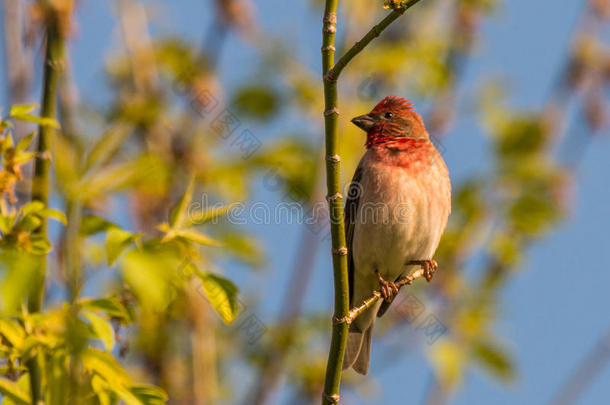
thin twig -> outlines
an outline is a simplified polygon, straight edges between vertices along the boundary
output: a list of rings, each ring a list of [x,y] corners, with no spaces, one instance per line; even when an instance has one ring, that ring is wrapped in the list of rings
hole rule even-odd
[[[421,0],[412,0],[401,8],[394,10],[389,14],[380,22],[376,25],[361,39],[354,44],[345,54],[341,56],[337,63],[326,73],[325,79],[332,81],[336,81],[342,71],[350,61],[364,49],[371,41],[377,37],[394,21],[405,13],[405,11],[420,1]]]
[[[370,297],[366,299],[358,306],[354,307],[350,309],[348,314],[345,318],[337,319],[335,322],[343,323],[344,322],[348,324],[352,323],[357,317],[367,309],[375,304],[378,300],[382,298],[382,294],[380,290],[375,290]],[[399,281],[395,283],[396,287],[400,288],[405,285],[410,285],[415,280],[424,276],[424,269],[419,269],[408,276],[402,277]]]
[[[610,329],[608,329],[603,337],[594,345],[581,362],[573,371],[560,387],[553,398],[549,403],[551,405],[572,405],[577,404],[579,399],[590,385],[594,382],[596,377],[601,373],[606,365],[610,360]]]

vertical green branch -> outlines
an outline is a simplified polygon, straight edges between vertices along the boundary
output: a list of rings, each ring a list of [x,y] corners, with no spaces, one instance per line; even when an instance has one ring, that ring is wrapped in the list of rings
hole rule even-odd
[[[323,21],[322,64],[323,68],[325,105],[324,116],[325,124],[327,188],[329,205],[332,244],[334,285],[335,290],[334,315],[333,319],[341,319],[348,315],[349,308],[347,250],[344,229],[342,198],[340,192],[340,161],[337,144],[338,134],[337,81],[334,76],[328,74],[334,64],[336,23],[337,19],[337,0],[327,0]],[[330,404],[338,402],[342,365],[347,340],[348,324],[333,322],[333,329],[325,379],[322,404]]]
[[[335,65],[335,42],[338,0],[326,0],[323,24],[322,60],[325,108],[324,110],[326,155],[327,187],[329,206],[332,243],[334,287],[335,294],[332,336],[325,377],[322,405],[338,404],[343,359],[348,336],[349,300],[347,251],[343,214],[343,198],[341,194],[340,175],[340,157],[338,151],[338,106],[337,83],[340,74],[350,61],[386,28],[419,0],[404,1],[398,6],[345,53]]]
[[[64,44],[65,40],[59,17],[55,12],[50,11],[46,32],[46,53],[44,62],[43,89],[40,115],[44,118],[56,118],[57,89],[60,75],[63,65]],[[55,130],[51,125],[40,125],[37,149],[37,156],[35,161],[31,195],[32,201],[39,201],[46,205],[48,204],[50,184],[50,142]],[[29,297],[28,308],[31,312],[38,312],[42,305],[42,298],[44,290],[44,279],[46,264],[46,260],[42,259],[39,277]],[[43,218],[41,224],[37,231],[39,235],[47,237],[47,220]]]
[[[40,115],[44,118],[56,118],[57,89],[59,80],[59,76],[64,64],[64,48],[66,29],[71,7],[67,7],[66,11],[58,11],[51,5],[43,2],[47,12],[46,41],[46,49],[42,89],[42,98]],[[48,125],[40,125],[37,149],[37,156],[35,161],[31,195],[32,201],[39,201],[48,206],[50,183],[50,143],[55,129]],[[39,262],[39,267],[28,298],[28,309],[31,313],[40,311],[42,307],[46,269],[46,257],[42,256]],[[32,405],[38,405],[44,402],[41,384],[41,370],[38,357],[34,357],[27,363],[30,379]],[[47,238],[47,221],[44,217],[36,232],[39,236]]]

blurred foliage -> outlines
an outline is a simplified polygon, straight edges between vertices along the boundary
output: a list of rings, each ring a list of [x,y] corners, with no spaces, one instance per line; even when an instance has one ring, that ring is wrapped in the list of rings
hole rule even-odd
[[[248,269],[266,269],[270,262],[260,241],[249,228],[233,222],[232,212],[270,194],[282,202],[299,202],[306,212],[323,206],[322,99],[320,77],[301,62],[297,36],[274,36],[259,25],[250,0],[216,0],[214,22],[204,48],[182,37],[149,34],[164,17],[162,12],[149,22],[150,10],[137,0],[116,1],[116,16],[124,47],[108,55],[105,76],[110,96],[103,108],[71,96],[72,73],[67,69],[61,81],[58,120],[38,117],[33,105],[15,105],[0,119],[0,392],[3,404],[28,404],[31,400],[27,361],[39,362],[46,404],[201,404],[228,403],[263,404],[283,382],[290,385],[295,404],[319,400],[328,341],[328,310],[304,309],[299,294],[286,294],[277,323],[257,316],[258,302],[278,293],[268,273],[249,273]],[[591,79],[602,89],[610,76],[608,52],[591,33],[580,35],[568,57],[559,89],[544,111],[517,111],[508,105],[501,81],[457,94],[464,65],[482,40],[479,25],[504,4],[497,0],[419,1],[414,18],[407,13],[350,64],[340,80],[340,130],[343,185],[347,183],[362,153],[364,138],[347,118],[361,114],[386,94],[408,94],[418,105],[427,106],[426,123],[442,149],[442,137],[449,133],[461,97],[479,100],[468,117],[481,123],[489,149],[489,162],[454,186],[453,213],[436,256],[442,269],[426,288],[413,287],[423,303],[449,330],[433,344],[424,346],[422,332],[416,330],[413,345],[425,351],[441,391],[448,398],[463,382],[472,366],[506,383],[518,374],[509,345],[494,329],[502,314],[501,289],[526,260],[528,246],[551,231],[566,214],[570,175],[553,154],[559,135],[563,104],[554,105],[578,91],[587,93],[587,122],[592,131],[603,127],[603,97],[586,86]],[[17,134],[16,121],[58,128],[47,157],[53,162],[52,207],[28,200],[35,134]],[[397,8],[405,2],[353,0],[343,5],[339,54],[388,12],[383,7]],[[259,55],[244,79],[227,86],[217,66],[224,37],[231,30]],[[63,30],[78,32],[64,19],[63,1],[31,1],[29,35],[39,40],[49,19],[61,18]],[[302,233],[314,232],[315,244],[287,241],[268,250],[311,249],[297,257],[312,257],[328,236],[324,211]],[[396,359],[403,349],[390,346],[390,331],[410,323],[391,310],[379,327],[381,357]],[[47,257],[46,301],[42,312],[29,313],[25,301],[41,271],[40,258]],[[378,382],[370,375],[366,384],[347,372],[344,386],[376,402]],[[297,258],[294,268],[297,292],[304,296],[310,285],[297,276],[314,268],[301,268]],[[36,232],[44,218],[54,219],[48,237]],[[254,277],[264,277],[263,288],[243,284]],[[322,2],[315,0],[310,3],[318,15]],[[313,38],[306,38],[303,47],[311,48]],[[251,388],[240,382],[253,379]]]

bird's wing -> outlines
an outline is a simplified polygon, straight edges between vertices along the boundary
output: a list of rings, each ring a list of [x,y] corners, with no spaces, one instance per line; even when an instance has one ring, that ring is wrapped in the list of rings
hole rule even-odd
[[[363,172],[361,165],[359,165],[355,172],[349,188],[345,207],[344,218],[345,233],[348,252],[348,270],[349,292],[349,297],[350,309],[353,305],[354,275],[354,264],[352,248],[354,231],[360,196],[362,192],[362,188],[361,183]]]

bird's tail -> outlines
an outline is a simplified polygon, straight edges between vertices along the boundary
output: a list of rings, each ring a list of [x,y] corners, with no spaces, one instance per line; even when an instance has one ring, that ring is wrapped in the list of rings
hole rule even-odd
[[[360,374],[365,375],[367,374],[369,367],[371,340],[373,328],[373,323],[371,323],[369,327],[363,332],[351,327],[349,332],[343,365],[344,370],[352,366],[354,370]]]

